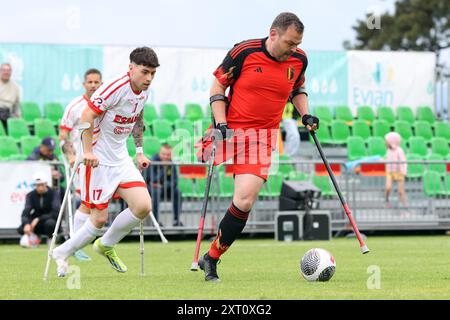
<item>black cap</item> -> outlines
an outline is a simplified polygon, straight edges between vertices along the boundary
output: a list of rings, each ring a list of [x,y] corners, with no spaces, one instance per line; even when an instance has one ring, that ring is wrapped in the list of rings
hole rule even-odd
[[[51,150],[54,150],[55,148],[55,140],[53,138],[49,137],[45,137],[42,141],[41,144],[44,145]]]

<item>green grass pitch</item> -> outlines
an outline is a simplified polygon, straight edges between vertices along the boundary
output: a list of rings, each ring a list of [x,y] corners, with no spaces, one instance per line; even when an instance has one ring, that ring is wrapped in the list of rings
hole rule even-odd
[[[89,245],[85,250],[94,260],[87,262],[78,262],[71,258],[69,264],[79,266],[79,278],[76,271],[63,278],[57,278],[55,274],[56,265],[52,262],[48,281],[42,281],[46,258],[46,245],[36,249],[25,249],[15,245],[0,245],[0,280],[1,286],[0,299],[184,299],[215,299],[219,300],[260,299],[427,299],[450,299],[450,236],[418,236],[376,237],[368,237],[367,243],[371,251],[367,256],[360,253],[357,239],[342,238],[326,241],[277,242],[269,239],[239,239],[222,258],[218,268],[221,283],[207,283],[201,270],[197,272],[189,271],[196,241],[172,241],[165,245],[154,240],[145,243],[145,277],[139,276],[140,264],[139,242],[126,242],[118,245],[118,254],[128,266],[128,273],[120,274],[112,269],[106,259],[95,253]],[[315,247],[325,248],[334,255],[337,265],[335,276],[328,282],[306,282],[299,272],[299,262],[304,252]],[[205,252],[209,245],[209,241],[204,241],[200,252]]]

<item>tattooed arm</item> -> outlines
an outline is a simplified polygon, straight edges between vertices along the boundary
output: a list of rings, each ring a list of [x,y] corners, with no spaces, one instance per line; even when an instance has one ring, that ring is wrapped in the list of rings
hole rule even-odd
[[[132,131],[132,136],[133,134],[134,141],[136,148],[136,158],[138,166],[141,171],[150,165],[150,161],[144,154],[144,150],[142,149],[143,145],[143,137],[144,129],[143,114],[143,110],[139,115]]]
[[[142,147],[143,145],[144,121],[143,123],[143,110],[139,115],[133,128],[132,133],[134,140],[136,148]]]

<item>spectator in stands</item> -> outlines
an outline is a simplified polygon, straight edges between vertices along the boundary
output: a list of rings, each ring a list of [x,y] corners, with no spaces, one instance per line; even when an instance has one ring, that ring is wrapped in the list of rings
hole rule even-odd
[[[4,63],[0,65],[0,119],[4,127],[7,131],[7,119],[11,117],[21,117],[20,106],[20,91],[18,85],[11,79],[12,69],[10,63]]]
[[[50,137],[45,137],[41,142],[41,144],[34,149],[31,154],[27,158],[26,160],[31,160],[38,161],[36,160],[49,161],[57,161],[58,159],[54,152],[55,146],[55,140]],[[52,171],[53,185],[57,187],[62,180],[63,180],[63,176],[59,170],[57,166],[52,167]]]
[[[145,171],[145,179],[150,193],[152,197],[152,203],[153,213],[156,219],[158,219],[159,204],[163,196],[172,199],[173,211],[174,215],[173,226],[182,226],[179,216],[181,209],[181,193],[177,187],[178,179],[176,167],[172,165],[155,165],[151,167],[151,169]],[[158,162],[172,162],[172,147],[166,143],[161,146],[159,153],[154,155],[151,160]]]
[[[400,201],[403,205],[406,205],[406,195],[404,185],[405,178],[407,171],[407,164],[403,163],[397,164],[393,163],[389,164],[389,162],[386,166],[386,203],[389,204],[389,197],[392,187],[394,181],[398,182],[398,190]],[[406,161],[405,153],[401,147],[401,136],[396,132],[391,132],[385,135],[385,139],[387,148],[386,161]]]
[[[60,207],[59,197],[55,191],[48,187],[48,186],[45,174],[41,172],[37,172],[33,178],[33,184],[35,189],[27,194],[25,206],[21,217],[22,223],[20,227],[16,230],[22,235],[25,235],[31,238],[35,234],[38,236],[44,235],[51,239],[57,220]]]
[[[286,136],[284,146],[284,154],[287,154],[290,158],[296,155],[300,148],[300,135],[298,129],[297,120],[300,116],[297,110],[291,102],[287,102],[285,109],[283,113],[282,121],[283,127],[286,133]]]

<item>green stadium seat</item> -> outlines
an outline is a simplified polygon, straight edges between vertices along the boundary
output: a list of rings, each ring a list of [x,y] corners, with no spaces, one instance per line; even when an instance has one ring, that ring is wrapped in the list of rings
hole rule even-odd
[[[424,121],[415,121],[414,124],[414,128],[415,136],[420,136],[424,138],[427,143],[430,143],[432,136],[433,138],[432,128],[430,124],[428,122]]]
[[[202,108],[199,104],[193,103],[189,103],[185,105],[185,119],[187,119],[191,121],[195,121],[200,120],[204,118],[204,116]]]
[[[178,180],[178,187],[181,193],[183,198],[188,197],[195,197],[196,195],[194,187],[194,183],[193,179],[189,178],[180,177]]]
[[[195,190],[193,196],[197,198],[203,198],[205,193],[206,185],[206,178],[198,178],[196,179],[195,180],[195,185],[193,190]],[[214,183],[211,183],[211,187],[210,192],[211,192],[214,186]]]
[[[380,137],[382,137],[384,140],[384,136],[391,131],[390,126],[390,125],[387,121],[383,120],[374,120],[373,124],[373,136]]]
[[[175,122],[175,129],[174,134],[185,137],[193,137],[194,135],[194,125],[192,121],[187,119],[177,119]]]
[[[291,172],[295,171],[294,165],[286,163],[282,164],[280,163],[279,165],[278,172],[283,175],[284,178],[287,178]],[[280,161],[288,161],[292,159],[288,156],[288,155],[282,154],[279,158]]]
[[[127,149],[130,157],[134,158],[136,154],[136,147],[134,142],[134,138],[131,136],[129,136],[127,140]]]
[[[406,121],[412,125],[414,123],[415,119],[413,111],[411,107],[407,106],[398,106],[396,111],[397,113],[397,120],[399,120]]]
[[[347,139],[350,135],[350,129],[348,125],[342,120],[333,120],[331,123],[331,132],[332,142],[335,144],[345,144],[347,141]]]
[[[434,124],[435,120],[436,120],[432,109],[428,106],[419,106],[416,111],[416,116],[417,120],[427,121],[428,122],[432,125]]]
[[[26,156],[25,155],[21,156],[22,155],[14,138],[7,136],[1,136],[0,139],[0,160],[19,160]]]
[[[444,176],[446,173],[446,164],[444,163],[440,163],[436,164],[428,164],[428,166],[427,170],[436,172],[442,176]],[[432,153],[427,156],[426,160],[435,161],[442,161],[446,158],[440,154],[434,154]]]
[[[445,188],[444,192],[446,196],[450,196],[450,174],[447,174],[445,177],[445,185],[444,183]]]
[[[308,174],[305,173],[300,171],[293,171],[289,173],[289,175],[288,179],[294,181],[307,181],[309,178]]]
[[[6,136],[6,132],[5,127],[4,127],[2,122],[0,122],[0,137],[2,136]]]
[[[425,194],[430,197],[435,197],[444,194],[444,188],[442,178],[440,174],[439,176],[439,173],[432,171],[425,171],[423,178],[423,189]]]
[[[313,112],[314,110],[314,115],[318,117],[319,118],[322,125],[327,125],[328,127],[331,123],[333,119],[333,115],[332,111],[329,107],[325,106],[315,106]]]
[[[55,147],[54,152],[58,159],[59,160],[61,160],[62,153],[61,151],[59,138],[57,137],[53,137],[55,141]]]
[[[45,118],[51,120],[54,126],[59,126],[59,125],[64,113],[64,107],[59,103],[52,102],[48,103],[44,103],[44,110]]]
[[[321,190],[321,195],[326,197],[331,196],[335,196],[336,192],[328,175],[323,176],[313,175],[312,180],[312,182],[315,186]]]
[[[232,176],[226,176],[224,172],[220,172],[219,174],[220,194],[219,192],[220,197],[231,197],[233,196],[234,188],[234,180]]]
[[[409,153],[415,154],[421,157],[421,159],[425,159],[428,154],[428,148],[426,142],[424,138],[419,136],[414,136],[409,138]]]
[[[263,186],[260,193],[261,196],[275,197],[279,197],[281,193],[281,189],[283,181],[283,177],[282,174],[274,174],[268,176],[268,180],[267,181]]]
[[[20,144],[22,152],[26,157],[28,157],[36,147],[40,145],[41,141],[37,136],[22,136],[20,139]]]
[[[143,145],[144,153],[149,159],[159,152],[161,145],[160,141],[155,137],[144,137],[143,140]]]
[[[395,119],[394,113],[392,108],[387,106],[379,106],[377,110],[378,112],[378,119],[387,121],[389,123],[394,123]]]
[[[329,127],[326,125],[321,125],[318,127],[320,128],[315,131],[317,138],[321,144],[332,144],[334,143],[332,139],[331,138]],[[312,144],[315,144],[313,139],[311,135],[309,135],[310,140]]]
[[[144,119],[144,123],[149,126],[150,125],[152,124],[153,120],[154,120],[158,119],[158,115],[155,106],[152,104],[145,104],[144,107],[144,115],[143,113]]]
[[[352,135],[355,136],[362,137],[360,138],[366,139],[370,137],[371,135],[370,128],[366,121],[364,120],[357,120],[353,122],[352,129]]]
[[[409,163],[407,166],[407,177],[412,178],[419,178],[423,176],[424,170],[424,165],[422,164],[415,164]],[[421,155],[412,153],[407,153],[406,157],[408,161],[417,161],[425,159]]]
[[[368,124],[371,124],[375,119],[375,115],[373,110],[371,106],[358,106],[357,109],[357,117],[359,120],[363,120],[370,123]]]
[[[34,125],[34,120],[37,119],[42,118],[41,110],[40,109],[37,103],[31,102],[23,102],[21,105],[22,118],[26,121],[28,125]]]
[[[367,155],[366,150],[364,139],[358,136],[352,136],[347,138],[347,156],[350,161],[360,159],[366,156]]]
[[[19,141],[21,137],[26,136],[30,136],[30,132],[26,123],[24,119],[20,118],[9,118],[7,121],[8,126],[8,130],[9,136],[13,137],[16,141],[17,142]]]
[[[367,148],[368,156],[373,156],[377,155],[383,157],[386,155],[386,144],[384,138],[378,137],[369,137],[368,141],[367,139],[368,146]]]
[[[346,122],[352,122],[354,119],[351,109],[347,106],[337,106],[335,109],[335,119],[340,120],[342,120]]]
[[[433,137],[431,140],[431,153],[434,154],[439,154],[445,157],[449,154],[449,148],[447,140],[443,138],[437,137]]]
[[[169,120],[165,119],[156,119],[158,120],[153,120],[152,124],[153,132],[155,137],[158,138],[161,143],[166,142],[167,142],[168,138],[171,136],[173,131],[171,122]]]
[[[398,133],[404,141],[407,141],[413,134],[411,126],[408,122],[399,120],[398,120],[394,122],[394,131]]]
[[[160,110],[161,118],[164,119],[168,120],[172,125],[176,120],[181,118],[180,115],[179,111],[176,105],[172,103],[164,103],[160,105]]]
[[[450,142],[450,126],[448,122],[446,122],[436,121],[434,124],[434,131],[435,129],[434,135],[437,137],[441,137],[447,139],[448,142]]]
[[[51,121],[47,119],[35,119],[34,122],[35,135],[41,139],[42,139],[49,136],[54,138],[57,136],[56,132],[55,127]]]

